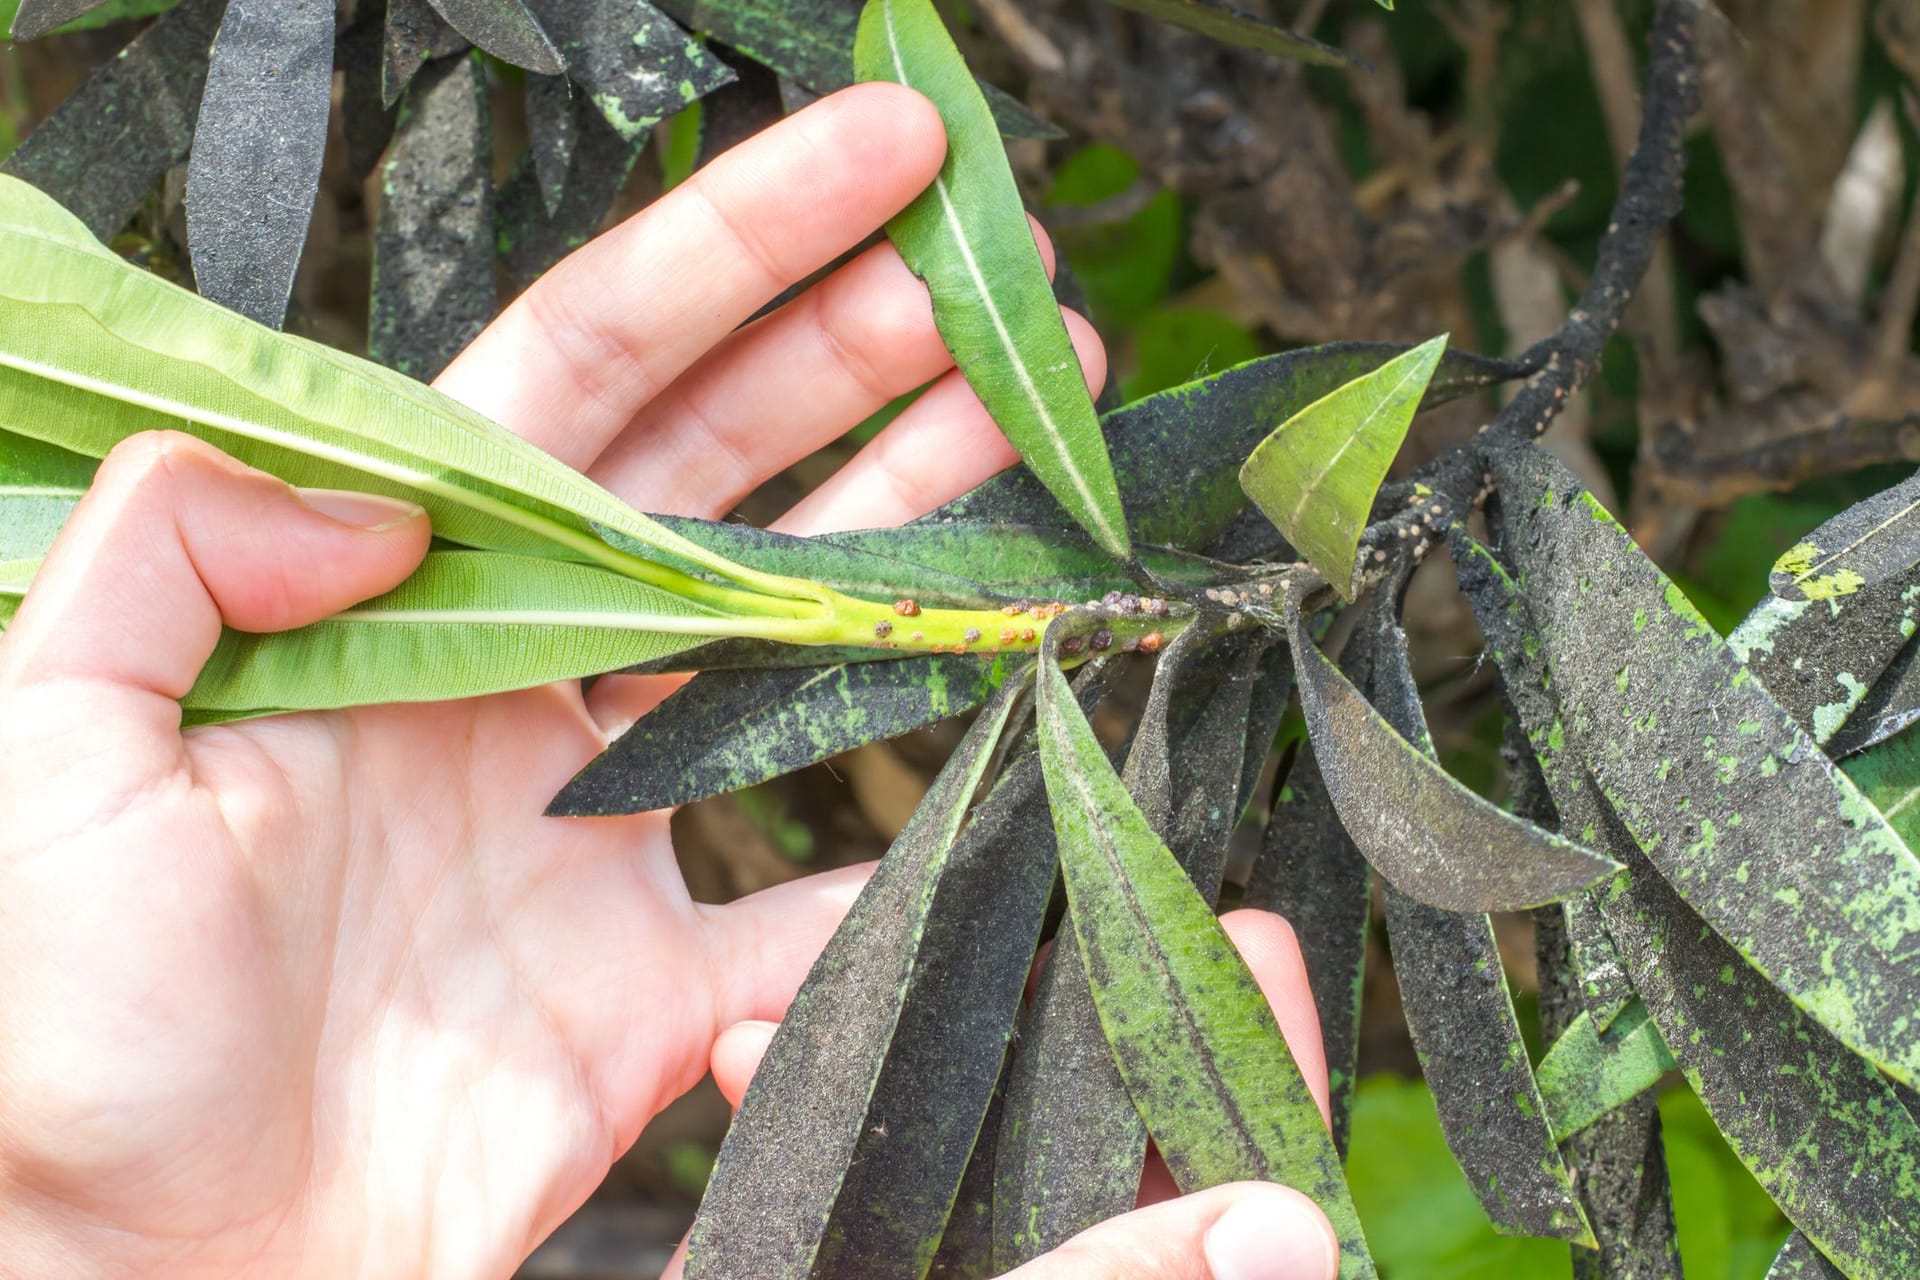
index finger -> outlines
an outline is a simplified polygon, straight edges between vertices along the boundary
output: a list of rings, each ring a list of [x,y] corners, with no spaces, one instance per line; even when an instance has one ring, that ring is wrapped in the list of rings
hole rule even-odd
[[[896,84],[872,83],[834,93],[735,148],[626,222],[573,253],[523,294],[440,376],[439,387],[578,469],[586,469],[650,399],[769,300],[854,247],[931,183],[945,156],[944,130],[935,107],[919,94]]]

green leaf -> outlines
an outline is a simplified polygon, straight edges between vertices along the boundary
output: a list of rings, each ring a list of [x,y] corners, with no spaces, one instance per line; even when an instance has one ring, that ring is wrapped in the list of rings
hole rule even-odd
[[[1840,729],[1827,741],[1827,752],[1834,758],[1865,751],[1899,734],[1920,720],[1920,645],[1909,642],[1880,675]]]
[[[47,197],[15,179],[0,178],[0,428],[96,458],[130,435],[155,428],[190,432],[255,467],[302,486],[348,488],[409,498],[428,509],[438,536],[470,546],[596,563],[655,582],[683,586],[692,598],[715,598],[712,589],[610,547],[593,532],[596,523],[723,576],[772,583],[672,534],[581,475],[456,401],[372,363],[257,325],[121,261]]]
[[[1147,1130],[1116,1067],[1095,1007],[1075,933],[1062,929],[1019,1024],[1007,1077],[993,1198],[994,1265],[1004,1271],[1051,1250],[1078,1232],[1134,1207],[1147,1147]],[[1163,652],[1128,757],[1124,781],[1156,832],[1163,835],[1210,904],[1219,894],[1236,804],[1259,646],[1241,646],[1238,653],[1215,648],[1200,628],[1189,628]]]
[[[1566,469],[1536,446],[1496,451],[1488,460],[1509,526],[1502,543],[1525,587],[1562,720],[1554,731],[1591,772],[1639,845],[1683,898],[1745,957],[1841,1040],[1907,1082],[1920,1078],[1920,1043],[1913,1011],[1920,1006],[1920,862],[1885,820],[1773,699],[1679,591]]]
[[[1591,1249],[1597,1245],[1555,1141],[1532,1071],[1489,915],[1445,911],[1414,900],[1389,882],[1384,887],[1387,930],[1406,1019],[1450,1148],[1496,1230],[1509,1235],[1563,1239]],[[1433,750],[1397,617],[1404,579],[1385,584],[1370,602],[1352,641],[1372,647],[1370,687],[1386,721],[1431,758]]]
[[[1376,1275],[1330,1136],[1261,991],[1192,881],[1131,799],[1083,715],[1073,706],[1064,676],[1042,657],[1039,704],[1040,744],[1076,937],[1101,1019],[1124,1080],[1176,1182],[1185,1192],[1243,1178],[1277,1180],[1311,1195],[1327,1213],[1341,1244],[1340,1275],[1348,1280]]]
[[[1920,561],[1920,474],[1850,507],[1786,552],[1775,565],[1768,584],[1775,595],[1788,600],[1814,601],[1842,598],[1870,586],[1908,575]]]
[[[1106,414],[1101,421],[1134,534],[1140,541],[1219,555],[1213,545],[1248,507],[1237,476],[1248,455],[1279,423],[1409,348],[1391,343],[1337,343],[1264,357],[1159,393]],[[1072,527],[1073,521],[1029,470],[1023,467],[1007,470],[916,523],[933,523],[961,519],[1003,524]],[[1524,364],[1450,352],[1443,356],[1422,405],[1429,408],[1528,373]],[[1263,556],[1279,547],[1279,537],[1268,521],[1254,516],[1257,537],[1231,555],[1236,562]]]
[[[855,43],[857,78],[898,82],[918,90],[934,102],[946,126],[948,149],[942,169],[928,190],[888,223],[888,234],[908,266],[928,284],[938,328],[967,380],[1026,463],[1070,513],[1116,560],[1130,560],[1130,541],[1113,470],[1084,375],[1062,321],[987,103],[929,0],[869,0]]]
[[[698,677],[646,716],[564,787],[548,809],[555,817],[624,814],[674,806],[768,780],[870,742],[903,734],[972,709],[1003,684],[1012,669],[1012,659],[946,655],[886,662],[842,663],[797,669],[711,672]]]
[[[1603,1032],[1586,1012],[1579,1015],[1562,1034],[1536,1068],[1535,1076],[1557,1139],[1562,1140],[1585,1129],[1616,1108],[1658,1084],[1662,1076],[1676,1065],[1642,1003],[1636,1001],[1620,1014],[1614,1025]]]
[[[91,483],[96,461],[26,438],[0,433],[0,561],[37,560],[44,556]]]
[[[1403,440],[1447,343],[1444,334],[1411,350],[1305,407],[1275,429],[1247,458],[1238,478],[1249,497],[1345,600],[1353,598],[1357,545],[1377,492]]]
[[[1900,735],[1844,762],[1842,770],[1911,848],[1920,843],[1920,736],[1910,732]]]
[[[1417,901],[1445,910],[1476,914],[1536,906],[1562,898],[1618,870],[1616,863],[1507,813],[1467,788],[1393,727],[1313,643],[1300,616],[1297,600],[1288,600],[1288,621],[1302,704],[1328,793],[1344,825],[1367,860],[1390,882]]]
[[[260,634],[226,631],[183,704],[193,711],[248,712],[332,708],[373,703],[461,698],[597,674],[692,646],[729,623],[666,592],[595,567],[494,552],[431,552],[418,570],[397,589],[293,632]]]
[[[1033,831],[1045,826],[1039,768],[1030,753],[995,789],[976,820],[962,831],[962,822],[1018,698],[1011,684],[976,722],[870,880],[781,1023],[729,1131],[692,1233],[687,1266],[688,1280],[799,1280],[816,1275],[921,1276],[931,1260],[997,1079],[1052,885],[1053,848]]]
[[[59,197],[95,236],[108,237],[118,233],[168,170],[188,156],[207,72],[209,47],[224,11],[223,0],[186,0],[146,29],[45,118],[0,167],[1,172],[21,178]]]
[[[1313,65],[1332,66],[1359,65],[1357,60],[1347,53],[1214,0],[1106,0],[1110,4],[1147,15],[1162,22],[1192,30],[1222,43],[1253,49]],[[1391,0],[1381,0],[1390,10]]]

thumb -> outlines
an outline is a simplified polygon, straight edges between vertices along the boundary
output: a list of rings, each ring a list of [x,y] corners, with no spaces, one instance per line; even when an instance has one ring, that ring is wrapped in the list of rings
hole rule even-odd
[[[1322,1211],[1302,1193],[1269,1183],[1245,1182],[1225,1185],[1142,1208],[1091,1227],[1049,1253],[1008,1273],[1004,1280],[1336,1280],[1339,1246]]]
[[[132,436],[109,453],[89,490],[48,554],[0,648],[0,687],[15,689],[78,681],[125,703],[104,710],[128,714],[137,708],[177,725],[172,703],[188,691],[218,640],[222,624],[249,631],[279,631],[310,623],[397,585],[418,565],[431,536],[422,508],[396,499],[326,490],[298,490],[185,434],[162,432]],[[90,713],[102,712],[96,697],[88,697]]]

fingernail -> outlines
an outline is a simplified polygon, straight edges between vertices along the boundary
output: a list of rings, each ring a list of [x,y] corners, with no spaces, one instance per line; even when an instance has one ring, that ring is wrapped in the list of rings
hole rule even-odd
[[[410,522],[424,514],[424,508],[414,503],[399,499],[347,490],[304,488],[295,487],[294,492],[297,499],[320,514],[340,523],[369,532],[382,532]]]
[[[1337,1246],[1322,1215],[1302,1199],[1276,1191],[1251,1195],[1232,1206],[1207,1232],[1202,1247],[1214,1280],[1334,1280],[1337,1273]]]

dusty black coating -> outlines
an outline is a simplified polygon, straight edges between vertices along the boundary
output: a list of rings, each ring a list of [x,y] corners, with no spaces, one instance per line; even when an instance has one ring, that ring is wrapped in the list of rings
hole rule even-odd
[[[1829,755],[1836,759],[1862,752],[1891,738],[1920,721],[1920,642],[1909,642],[1886,668],[1848,719],[1825,745]]]
[[[528,74],[524,90],[524,102],[529,142],[529,151],[547,217],[554,217],[564,206],[567,178],[572,168],[574,151],[579,137],[579,114],[575,109],[574,98],[577,91],[568,77]]]
[[[575,94],[570,105],[575,115],[574,143],[559,209],[549,213],[539,176],[531,159],[524,157],[501,186],[496,200],[498,248],[511,275],[525,286],[598,233],[644,145],[644,140],[630,142],[620,136],[581,94]]]
[[[484,51],[506,62],[535,73],[553,75],[566,69],[564,61],[539,23],[521,0],[429,0],[433,8],[460,34]]]
[[[732,70],[736,79],[702,99],[699,140],[694,165],[696,171],[721,154],[782,119],[785,114],[777,74],[759,62],[723,44],[709,44],[709,51]]]
[[[383,68],[382,44],[385,20],[376,13],[363,13],[336,39],[335,68],[342,76],[341,115],[349,166],[356,178],[364,180],[371,175],[391,137],[398,115],[391,105],[383,102],[380,91]]]
[[[1562,1239],[1592,1247],[1594,1239],[1561,1156],[1535,1082],[1489,916],[1444,911],[1412,899],[1389,883],[1383,883],[1387,925],[1406,1019],[1450,1149],[1496,1230],[1506,1234]],[[1413,744],[1431,753],[1431,741],[1406,654],[1406,637],[1396,621],[1397,593],[1383,591],[1369,606],[1354,641],[1373,645],[1372,694],[1383,716]]]
[[[1764,1280],[1846,1280],[1844,1274],[1814,1246],[1804,1234],[1796,1230],[1790,1234],[1771,1264]]]
[[[194,278],[201,294],[274,329],[282,324],[317,193],[327,132],[333,67],[334,7],[330,0],[230,0],[213,44],[189,161],[185,206]]]
[[[735,78],[732,69],[715,57],[700,41],[645,0],[532,0],[534,10],[565,61],[568,80],[591,101],[617,133],[630,142],[641,142],[654,125]]]
[[[777,1034],[729,1131],[692,1236],[688,1279],[919,1275],[931,1261],[995,1087],[1054,877],[1055,844],[1048,836],[1045,795],[1036,756],[1023,754],[951,846],[935,838],[951,805],[966,803],[954,784],[972,750],[988,747],[977,733],[958,751],[815,966]]]
[[[33,40],[53,32],[58,28],[72,22],[104,4],[108,0],[21,0],[11,26],[11,38],[17,41]]]
[[[1916,475],[1850,506],[1806,536],[1780,560],[1770,575],[1769,586],[1775,596],[1796,601],[1834,600],[1848,603],[1860,592],[1877,586],[1910,583],[1916,563],[1920,563],[1920,475]]]
[[[1245,906],[1277,912],[1292,924],[1301,948],[1320,1021],[1329,1072],[1332,1127],[1336,1148],[1345,1156],[1349,1142],[1353,1091],[1356,1083],[1360,1017],[1370,903],[1371,870],[1341,826],[1328,796],[1310,745],[1305,744],[1276,791],[1271,815],[1242,901]]]
[[[767,671],[713,672],[677,691],[572,780],[553,801],[547,812],[558,817],[629,813],[677,805],[764,781],[870,742],[908,732],[976,707],[1007,678],[1010,660],[944,655],[924,658]]]
[[[207,72],[208,50],[223,13],[223,0],[187,0],[158,19],[57,107],[2,164],[0,170],[37,186],[55,198],[103,241],[118,233],[163,175],[189,154]]]
[[[388,0],[382,42],[380,93],[383,105],[394,106],[414,76],[427,61],[461,52],[469,47],[469,42],[449,25],[425,0]]]
[[[1903,844],[1660,571],[1555,458],[1534,445],[1495,450],[1488,467],[1503,496],[1503,546],[1526,593],[1556,697],[1557,732],[1599,783],[1608,801],[1675,889],[1741,952],[1838,1034],[1911,1071],[1920,1067],[1920,870]]]
[[[1074,930],[1062,927],[1016,1033],[996,1162],[993,1263],[1003,1271],[1049,1251],[1074,1234],[1132,1207],[1147,1146],[1147,1132],[1127,1092],[1098,1019]],[[1236,642],[1210,647],[1197,628],[1183,633],[1163,655],[1122,776],[1137,804],[1211,901],[1219,892],[1247,737],[1248,710],[1263,645]]]
[[[461,56],[433,63],[418,76],[404,101],[382,177],[383,200],[375,230],[369,343],[373,358],[421,381],[430,381],[481,332],[498,308],[495,293],[490,131],[484,76],[477,56]]]

